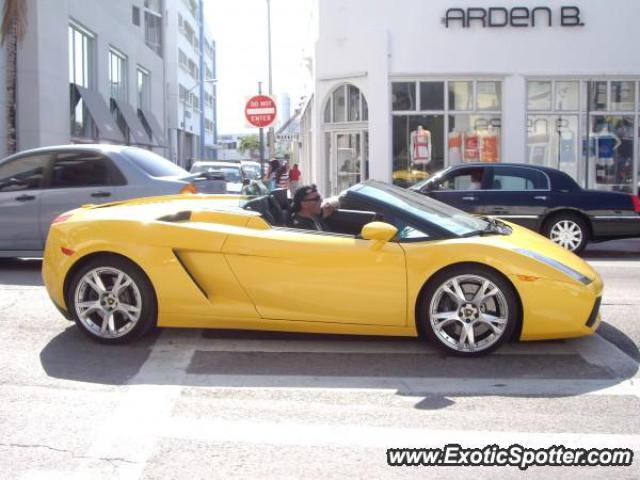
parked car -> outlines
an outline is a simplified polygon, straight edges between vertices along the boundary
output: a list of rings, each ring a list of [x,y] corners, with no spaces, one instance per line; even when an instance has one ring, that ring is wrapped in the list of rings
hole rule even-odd
[[[603,284],[597,272],[579,257],[522,227],[480,219],[406,189],[370,180],[353,186],[341,195],[333,229],[346,233],[282,228],[287,199],[275,193],[251,198],[215,196],[178,196],[133,200],[103,208],[88,206],[72,211],[57,219],[48,236],[42,274],[52,302],[90,338],[106,344],[129,342],[147,333],[152,327],[260,329],[298,332],[416,336],[420,333],[448,353],[469,357],[487,354],[510,339],[535,340],[589,335],[597,329]]]
[[[241,193],[244,179],[245,178],[239,162],[207,161],[196,161],[191,168],[191,173],[216,172],[222,172],[225,176],[227,193]]]
[[[207,180],[200,179],[166,159],[150,151],[134,147],[92,144],[88,145],[66,145],[27,150],[3,159],[0,163],[0,257],[41,256],[50,222],[61,213],[85,204],[95,204],[146,196],[173,194],[184,192],[197,192],[200,185],[206,191]]]
[[[242,161],[241,166],[244,176],[250,180],[258,180],[262,179],[261,166],[259,162],[251,161]]]
[[[589,241],[600,241],[631,237],[640,237],[640,198],[635,195],[618,192],[610,192],[582,189],[567,173],[551,168],[531,165],[502,163],[498,164],[475,163],[454,166],[439,172],[410,188],[472,214],[498,217],[534,230],[576,254],[581,252]]]

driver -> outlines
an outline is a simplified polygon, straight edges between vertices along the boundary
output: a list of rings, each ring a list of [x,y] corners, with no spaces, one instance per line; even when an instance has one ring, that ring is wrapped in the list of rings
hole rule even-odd
[[[337,209],[336,205],[329,203],[322,204],[322,198],[317,189],[315,184],[300,187],[295,193],[292,204],[291,215],[287,223],[288,227],[303,229],[322,231],[328,231],[329,228],[325,220],[333,214]]]

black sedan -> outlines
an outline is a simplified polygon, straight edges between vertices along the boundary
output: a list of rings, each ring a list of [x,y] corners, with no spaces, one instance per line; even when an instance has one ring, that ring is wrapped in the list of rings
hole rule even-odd
[[[492,164],[473,163],[455,166],[441,171],[410,188],[467,212],[479,215],[498,217],[529,228],[542,234],[575,253],[581,252],[589,241],[601,241],[619,238],[640,237],[640,197],[626,193],[589,190],[582,189],[567,173],[551,168],[522,164]]]

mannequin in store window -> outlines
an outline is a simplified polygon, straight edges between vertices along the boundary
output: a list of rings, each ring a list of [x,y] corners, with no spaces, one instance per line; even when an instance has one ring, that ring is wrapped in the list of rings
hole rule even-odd
[[[498,136],[493,127],[489,127],[489,128],[481,137],[482,148],[481,149],[481,156],[480,160],[484,162],[496,163],[499,159],[498,146]]]
[[[596,143],[596,152],[597,156],[596,169],[596,182],[601,183],[614,183],[615,172],[614,171],[616,151],[622,143],[617,135],[611,131],[609,123],[605,123],[594,136]]]
[[[449,159],[449,165],[456,165],[462,163],[462,138],[463,134],[459,131],[454,131],[449,133],[448,139]]]
[[[412,133],[411,131],[410,139],[411,143],[410,148],[411,160],[414,165],[426,165],[430,163],[431,159],[431,151],[432,146],[431,141],[431,132],[423,128],[420,124]]]

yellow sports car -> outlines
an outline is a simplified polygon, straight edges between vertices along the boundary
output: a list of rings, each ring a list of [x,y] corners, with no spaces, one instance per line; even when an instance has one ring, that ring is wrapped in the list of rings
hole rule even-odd
[[[340,209],[326,220],[331,231],[296,230],[284,226],[289,204],[282,191],[259,197],[182,195],[148,198],[79,208],[58,217],[49,231],[42,272],[49,294],[58,308],[91,338],[106,343],[121,343],[140,337],[156,325],[163,327],[218,328],[399,336],[423,336],[447,352],[463,356],[476,356],[488,353],[510,339],[533,340],[581,336],[594,332],[599,322],[599,307],[603,284],[598,274],[585,261],[532,231],[502,221],[478,218],[414,192],[372,180],[353,186],[340,195]]]

